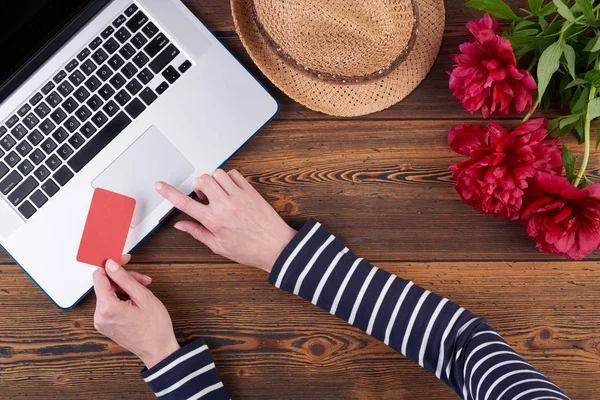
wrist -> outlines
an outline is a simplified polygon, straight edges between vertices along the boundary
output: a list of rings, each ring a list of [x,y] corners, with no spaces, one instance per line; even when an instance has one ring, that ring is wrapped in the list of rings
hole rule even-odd
[[[181,348],[174,336],[169,342],[161,346],[157,349],[139,357],[149,370],[172,354],[176,352],[181,349]]]
[[[281,231],[276,234],[274,243],[272,247],[273,252],[271,254],[268,260],[265,260],[265,264],[259,267],[260,268],[269,273],[270,273],[275,263],[280,255],[297,233],[298,232],[286,224],[285,226]]]

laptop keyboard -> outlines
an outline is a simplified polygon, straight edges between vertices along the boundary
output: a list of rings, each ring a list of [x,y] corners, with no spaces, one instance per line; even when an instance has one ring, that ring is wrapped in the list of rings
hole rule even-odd
[[[136,4],[132,4],[81,51],[7,120],[0,127],[0,192],[20,213],[25,219],[29,219],[114,139],[192,66],[190,60],[178,61],[178,65],[171,65],[181,52]],[[159,76],[159,83],[154,90],[148,85],[151,81],[156,82]]]

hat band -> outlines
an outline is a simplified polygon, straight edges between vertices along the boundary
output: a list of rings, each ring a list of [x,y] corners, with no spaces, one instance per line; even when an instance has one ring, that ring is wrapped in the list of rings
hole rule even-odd
[[[419,19],[418,8],[415,0],[411,0],[414,18],[411,34],[408,42],[399,55],[392,63],[372,73],[360,76],[350,76],[336,75],[329,73],[320,71],[303,65],[283,49],[271,36],[266,30],[259,17],[254,1],[252,1],[252,13],[258,30],[268,46],[272,48],[276,53],[283,60],[292,68],[299,72],[329,83],[344,84],[363,83],[382,78],[394,71],[401,64],[405,61],[414,47],[418,33],[419,25]]]

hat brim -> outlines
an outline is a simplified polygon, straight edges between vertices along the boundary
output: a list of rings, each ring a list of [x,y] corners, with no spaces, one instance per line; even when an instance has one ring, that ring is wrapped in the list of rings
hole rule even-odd
[[[445,23],[445,9],[443,0],[416,0],[419,16],[419,22],[416,42],[408,57],[393,71],[381,79],[377,79],[362,83],[340,84],[323,81],[289,66],[263,38],[255,22],[252,10],[253,0],[231,0],[231,6],[236,29],[244,46],[252,59],[268,79],[294,100],[313,110],[334,116],[349,117],[371,114],[388,108],[405,98],[424,80],[437,58],[442,41]]]

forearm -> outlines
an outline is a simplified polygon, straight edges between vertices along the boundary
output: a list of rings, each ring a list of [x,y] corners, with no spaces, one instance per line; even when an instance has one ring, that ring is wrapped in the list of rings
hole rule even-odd
[[[274,267],[269,279],[275,286],[298,295],[329,312],[345,320],[400,352],[434,374],[464,398],[494,399],[502,394],[506,398],[530,399],[544,395],[552,395],[559,399],[566,398],[557,387],[522,359],[483,320],[475,318],[470,312],[443,298],[373,266],[366,261],[357,257],[315,221],[309,221],[283,252]]]
[[[196,340],[168,357],[149,370],[142,371],[141,376],[158,398],[169,400],[175,400],[184,399],[193,400],[202,398],[204,400],[229,400],[229,396],[218,375],[209,349],[203,340]]]

